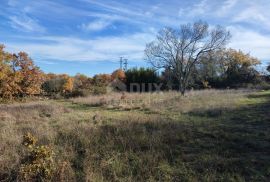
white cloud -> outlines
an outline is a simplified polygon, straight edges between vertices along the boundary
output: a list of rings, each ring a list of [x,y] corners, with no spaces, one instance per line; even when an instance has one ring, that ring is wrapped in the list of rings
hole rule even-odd
[[[150,33],[137,33],[132,35],[127,36],[113,37],[101,37],[93,39],[88,39],[88,40],[76,38],[66,37],[28,37],[28,40],[39,40],[39,42],[48,42],[45,44],[40,43],[16,42],[9,42],[7,45],[7,50],[14,52],[22,51],[22,50],[30,54],[34,58],[45,59],[43,60],[50,59],[72,61],[102,61],[107,60],[114,61],[112,60],[118,61],[119,56],[124,56],[131,60],[143,60],[144,54],[145,44],[153,39],[154,35]]]
[[[208,4],[208,0],[203,0],[199,3],[194,5],[193,10],[189,13],[192,13],[190,14],[194,16],[204,14],[207,10]]]
[[[20,30],[27,32],[45,32],[45,28],[40,25],[39,25],[37,21],[25,15],[20,15],[22,16],[11,16],[9,17],[11,26],[15,29]]]
[[[16,6],[18,3],[18,1],[16,0],[8,0],[8,5],[11,6]]]
[[[196,4],[189,6],[181,8],[178,11],[178,16],[181,17],[197,17],[202,15],[206,13],[207,12],[209,12],[209,4],[210,6],[209,0],[202,0],[197,4]]]
[[[24,38],[18,37],[17,42],[10,42],[6,43],[8,50],[13,52],[24,51],[28,52],[32,58],[42,60],[48,60],[52,59],[56,60],[77,61],[104,61],[108,60],[113,61],[118,61],[119,56],[124,56],[131,60],[143,60],[144,54],[145,44],[155,38],[154,30],[150,29],[146,32],[142,33],[136,33],[131,35],[99,37],[91,39],[85,39],[70,37],[47,36],[43,37],[28,37],[27,40],[33,42],[39,42],[35,43],[24,42]],[[227,28],[231,31],[233,36],[231,42],[228,46],[236,49],[240,49],[262,60],[270,60],[270,36],[263,35],[257,32],[238,26],[231,26]]]
[[[99,31],[104,29],[110,26],[113,22],[109,20],[103,19],[99,19],[101,20],[98,20],[91,22],[87,24],[82,24],[81,27],[83,30],[90,31]]]
[[[269,20],[270,16],[266,14],[267,10],[266,9],[264,10],[260,9],[263,7],[250,6],[252,7],[248,7],[241,11],[240,12],[240,13],[236,15],[233,19],[234,22],[243,22],[255,24],[262,26],[262,25],[266,26],[270,28],[270,24]]]
[[[228,0],[224,1],[222,6],[219,8],[218,9],[216,12],[217,15],[223,17],[221,16],[225,16],[229,14],[232,9],[233,8],[234,8],[238,1],[239,0]]]
[[[229,25],[233,36],[230,46],[237,49],[241,49],[261,59],[270,60],[270,36],[261,34],[255,31],[264,31],[269,33],[270,25],[270,11],[268,10],[270,6],[269,0],[250,1],[244,0],[228,0],[220,1],[214,0],[182,1],[176,0],[155,2],[151,1],[145,1],[141,4],[140,1],[130,1],[126,3],[114,0],[110,1],[102,0],[98,1],[94,0],[80,0],[79,6],[72,6],[68,3],[63,3],[55,1],[35,1],[26,3],[27,1],[10,0],[10,5],[14,6],[20,1],[21,9],[15,7],[10,15],[10,24],[15,28],[30,32],[38,31],[43,33],[46,29],[40,25],[37,20],[29,17],[46,17],[47,21],[58,22],[61,29],[61,22],[70,20],[84,20],[90,18],[95,20],[91,22],[79,22],[77,26],[86,31],[98,31],[103,30],[113,25],[116,20],[124,24],[128,27],[135,28],[136,33],[130,33],[128,28],[126,31],[126,35],[97,37],[86,39],[54,36],[37,38],[41,40],[39,43],[32,43],[26,39],[20,43],[10,42],[6,45],[15,50],[25,50],[35,57],[40,55],[45,59],[47,58],[74,61],[74,60],[91,61],[118,59],[119,56],[125,55],[131,59],[142,59],[145,43],[152,40],[159,28],[166,26],[178,27],[178,25],[184,22],[191,22],[198,19],[202,19],[211,22],[217,22],[222,25]],[[244,22],[248,29],[238,26]],[[30,16],[20,16],[20,14],[26,14]],[[50,44],[40,43],[50,41]],[[23,12],[16,13],[16,9]],[[147,33],[139,33],[144,30]]]
[[[155,25],[169,26],[174,25],[179,25],[180,21],[179,17],[175,16],[174,14],[174,10],[176,10],[175,14],[176,12],[177,14],[177,5],[173,5],[169,3],[161,3],[155,4],[147,2],[143,3],[143,4],[130,1],[130,2],[126,3],[122,3],[115,1],[109,1],[111,2],[106,1],[84,0],[80,0],[80,1],[88,3],[95,6],[98,6],[98,9],[102,11],[104,15],[116,16],[119,19],[128,23],[134,24],[138,24],[141,26],[146,26],[150,24]]]
[[[238,27],[229,27],[230,30],[233,36],[230,45],[229,43],[229,47],[231,47],[235,49],[240,49],[247,53],[249,53],[253,56],[257,57],[261,60],[270,60],[270,36],[263,35],[257,32],[250,30],[237,26]]]
[[[103,3],[102,1],[88,0],[81,0],[81,1],[90,3],[98,6],[102,9],[106,11],[117,13],[121,13],[122,15],[137,16],[145,16],[144,11],[141,10],[143,9],[137,9],[136,7],[126,6],[128,4],[119,3],[115,1],[111,1],[108,3],[109,2]]]

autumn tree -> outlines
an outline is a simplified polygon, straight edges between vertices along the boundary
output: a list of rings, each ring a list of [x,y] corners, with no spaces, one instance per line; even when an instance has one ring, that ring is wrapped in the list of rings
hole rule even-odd
[[[22,78],[20,73],[16,72],[12,69],[12,65],[13,55],[4,51],[4,46],[2,45],[0,45],[0,97],[5,99],[9,99],[9,100],[18,95],[21,91],[19,84],[21,82]]]
[[[64,77],[64,82],[62,90],[64,94],[69,93],[71,93],[73,89],[74,83],[74,78],[67,76]]]
[[[118,79],[124,82],[126,78],[125,72],[121,69],[117,69],[119,70],[116,70],[112,73],[111,78],[112,76],[112,80]]]
[[[2,44],[0,47],[0,96],[5,99],[12,99],[15,97],[29,96],[37,94],[40,94],[41,90],[41,85],[43,81],[43,74],[38,67],[36,67],[31,59],[25,52],[21,52],[17,54],[11,54],[4,51],[4,47]]]
[[[210,52],[222,48],[226,44],[230,37],[230,33],[222,27],[218,26],[210,29],[208,24],[201,21],[197,21],[192,26],[191,24],[181,25],[179,30],[168,28],[162,29],[157,36],[156,40],[146,45],[145,53],[147,61],[154,67],[160,69],[160,68],[172,70],[173,75],[178,81],[179,85],[179,89],[183,95],[187,88],[190,83],[190,78],[192,71],[194,67],[200,60],[201,55],[205,53]]]
[[[45,79],[43,72],[36,66],[34,64],[32,60],[28,55],[28,54],[24,52],[21,52],[16,55],[15,53],[13,56],[13,68],[14,72],[16,72],[20,74],[22,78],[19,84],[20,85],[21,93],[22,96],[29,95],[36,95],[41,93],[41,86],[44,81],[44,77]]]
[[[256,71],[255,66],[261,62],[256,58],[239,50],[239,51],[232,49],[223,49],[202,55],[200,59],[201,59],[200,64],[196,65],[195,70],[193,76],[196,80],[196,83],[208,82],[209,85],[215,87],[215,88],[219,87],[219,88],[231,86],[237,87],[243,85],[247,83],[252,83],[258,81],[258,77],[259,73]]]
[[[112,79],[111,75],[107,74],[97,74],[99,75],[95,75],[93,78],[93,84],[97,86],[107,86],[112,80]]]
[[[91,78],[86,76],[86,75],[81,74],[77,74],[74,78],[74,89],[79,90],[90,90],[92,86],[92,80]]]
[[[46,92],[45,93],[51,96],[54,96],[58,94],[61,95],[65,96],[73,91],[74,87],[74,78],[66,74],[59,74],[61,75],[51,74],[51,73],[46,75],[46,79],[42,85],[42,89]]]
[[[239,50],[238,51],[233,49],[226,49],[228,50],[223,50],[222,54],[221,52],[221,57],[219,58],[220,64],[222,67],[224,78],[226,82],[225,84],[229,86],[235,86],[240,84],[249,83],[255,82],[259,74],[254,67],[259,64],[260,64],[260,62],[257,58],[253,57],[249,54],[247,54]]]
[[[45,92],[46,94],[51,95],[59,93],[61,94],[62,92],[63,84],[65,83],[64,79],[61,78],[57,76],[58,77],[47,78],[43,84],[42,83],[42,88]]]
[[[92,81],[93,85],[93,86],[92,90],[93,94],[103,94],[107,93],[107,86],[111,83],[112,79],[111,75],[109,74],[99,74],[94,76]]]

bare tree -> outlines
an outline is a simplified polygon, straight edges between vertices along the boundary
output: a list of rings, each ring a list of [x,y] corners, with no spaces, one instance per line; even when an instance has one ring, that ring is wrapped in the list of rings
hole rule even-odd
[[[270,62],[269,64],[266,69],[267,69],[268,72],[270,72]]]
[[[157,36],[156,40],[146,45],[145,54],[147,59],[152,65],[154,67],[158,69],[164,68],[172,70],[174,77],[178,80],[179,84],[179,91],[184,95],[189,82],[192,69],[200,60],[200,56],[205,53],[213,51],[221,48],[227,43],[230,38],[230,34],[227,30],[220,26],[210,29],[208,24],[201,21],[199,21],[192,24],[181,25],[179,30],[175,30],[171,28],[166,28],[161,30]]]

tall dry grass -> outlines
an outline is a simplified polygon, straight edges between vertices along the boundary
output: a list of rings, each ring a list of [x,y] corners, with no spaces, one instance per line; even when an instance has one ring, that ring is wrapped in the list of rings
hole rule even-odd
[[[7,181],[11,181],[15,180],[19,166],[21,160],[24,154],[24,151],[21,144],[22,142],[22,136],[28,132],[32,133],[37,136],[43,144],[51,144],[55,138],[56,133],[51,126],[49,122],[51,119],[55,117],[65,113],[70,112],[69,109],[55,103],[53,104],[49,102],[32,102],[30,103],[24,103],[8,104],[0,105],[0,170],[0,181],[3,179],[7,179]]]
[[[128,110],[135,109],[145,109],[155,111],[161,111],[168,110],[184,113],[202,110],[202,111],[215,108],[215,109],[220,108],[220,109],[229,108],[235,107],[238,101],[242,98],[251,93],[251,91],[245,90],[215,90],[211,90],[191,91],[187,92],[185,96],[183,96],[178,92],[173,91],[169,92],[145,93],[111,93],[106,95],[98,96],[93,96],[77,98],[71,99],[73,103],[86,105],[89,106],[102,106],[106,108],[117,109],[124,109]]]
[[[263,122],[248,123],[251,116],[255,121],[260,115],[260,121],[267,121],[267,116],[260,111],[261,107],[257,110],[247,108],[248,114],[240,107],[239,102],[250,94],[250,91],[234,90],[205,90],[188,92],[184,97],[177,92],[155,93],[124,93],[114,93],[102,96],[94,96],[63,101],[34,102],[22,104],[0,105],[0,181],[16,181],[16,172],[25,153],[21,144],[23,135],[28,131],[37,137],[42,145],[50,145],[55,153],[54,157],[56,162],[57,171],[53,181],[64,181],[215,181],[224,180],[239,181],[247,179],[264,179],[266,172],[263,166],[267,166],[267,160],[259,160],[255,155],[259,149],[263,150],[267,145],[267,130],[261,131]],[[229,112],[208,115],[201,117],[200,113],[217,110],[221,111],[225,110]],[[240,113],[242,121],[236,120]],[[94,116],[100,115],[99,122]],[[262,142],[256,146],[255,140]],[[262,171],[258,175],[255,171]],[[255,125],[259,127],[250,127]]]

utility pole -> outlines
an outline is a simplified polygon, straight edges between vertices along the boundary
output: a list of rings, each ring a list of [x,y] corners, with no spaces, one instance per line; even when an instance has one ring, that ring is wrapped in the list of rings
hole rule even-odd
[[[122,71],[123,61],[123,57],[120,57],[120,68]]]
[[[124,71],[127,71],[127,67],[128,63],[127,60],[129,59],[124,59],[124,64],[123,62],[124,66]]]

